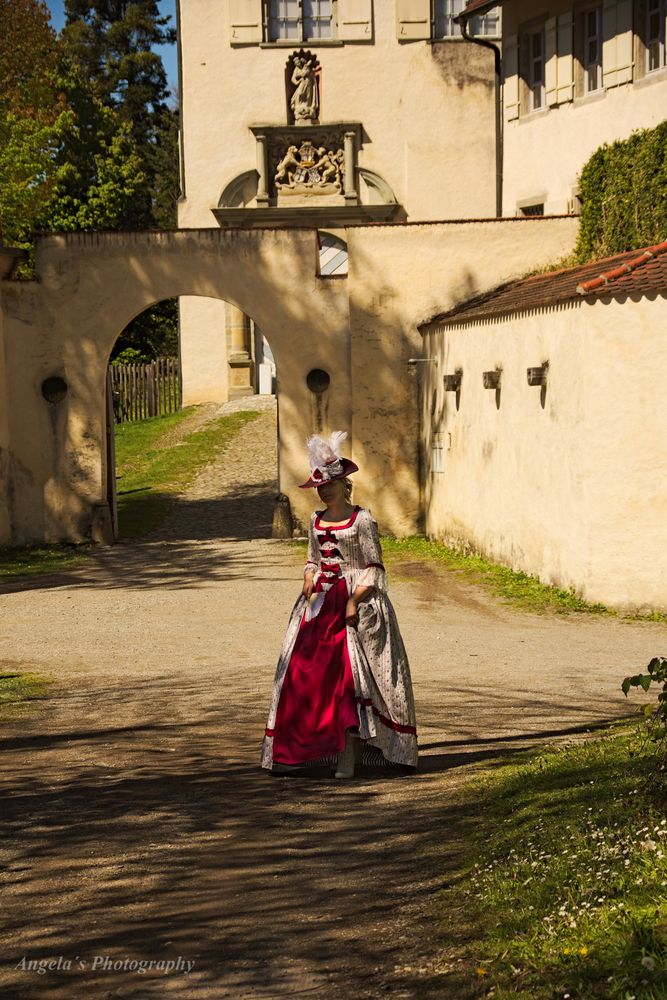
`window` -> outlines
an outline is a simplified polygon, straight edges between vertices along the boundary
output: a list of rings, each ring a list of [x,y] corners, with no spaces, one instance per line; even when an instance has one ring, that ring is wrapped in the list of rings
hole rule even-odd
[[[529,60],[528,73],[529,103],[529,111],[534,111],[543,107],[545,103],[545,70],[544,47],[544,32],[542,30],[528,34],[528,41]]]
[[[667,0],[647,0],[646,47],[646,71],[651,72],[665,67],[665,29],[667,17]]]
[[[585,95],[602,89],[602,7],[598,6],[583,12],[583,88]]]
[[[540,203],[536,203],[520,206],[518,214],[523,217],[539,217],[544,216],[544,202]]]
[[[333,12],[334,0],[268,0],[268,41],[292,40],[299,41],[332,38],[334,25]]]
[[[467,0],[435,0],[434,7],[434,18],[435,38],[444,38],[462,35],[460,24],[455,24],[454,19],[465,7]],[[500,15],[496,7],[487,14],[471,18],[469,24],[469,33],[473,35],[496,37],[500,37]]]
[[[321,277],[343,276],[348,274],[348,255],[347,244],[339,238],[329,233],[321,231],[318,233],[319,247],[319,273]]]

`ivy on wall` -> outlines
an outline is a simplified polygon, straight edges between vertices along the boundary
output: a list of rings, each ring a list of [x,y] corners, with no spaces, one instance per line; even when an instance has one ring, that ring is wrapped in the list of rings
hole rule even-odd
[[[658,243],[667,238],[667,120],[655,128],[635,131],[628,139],[601,146],[586,163],[579,178],[582,207],[579,232],[575,254],[578,264]]]

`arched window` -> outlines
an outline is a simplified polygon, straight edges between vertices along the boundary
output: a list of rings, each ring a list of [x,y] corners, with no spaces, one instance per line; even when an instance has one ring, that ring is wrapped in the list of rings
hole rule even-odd
[[[323,277],[339,276],[348,274],[348,257],[347,244],[339,238],[329,233],[319,231],[319,274]]]

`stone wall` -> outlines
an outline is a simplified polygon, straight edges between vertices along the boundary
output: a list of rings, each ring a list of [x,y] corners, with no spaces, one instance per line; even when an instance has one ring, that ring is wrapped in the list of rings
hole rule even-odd
[[[359,501],[370,504],[383,529],[402,535],[416,530],[421,518],[418,459],[417,382],[408,358],[421,351],[417,325],[438,310],[476,290],[481,291],[568,252],[576,236],[574,219],[448,224],[350,227],[345,234],[350,253],[350,270],[347,278],[326,279],[317,275],[317,234],[311,230],[194,230],[169,233],[71,234],[41,238],[37,248],[37,282],[1,284],[7,390],[5,422],[0,407],[0,434],[8,435],[8,471],[0,492],[0,511],[11,497],[11,510],[3,540],[20,543],[91,538],[107,494],[105,391],[106,368],[114,342],[127,323],[150,304],[181,294],[228,301],[251,317],[268,338],[276,361],[280,412],[279,469],[280,489],[289,495],[297,518],[306,522],[312,504],[296,486],[304,477],[304,442],[309,433],[343,428],[351,432],[351,455],[363,469],[357,476]],[[55,374],[65,379],[70,389],[62,402],[48,403],[41,395],[42,380]],[[313,368],[325,369],[331,377],[330,388],[317,400],[304,381]]]
[[[664,488],[667,463],[667,414],[662,404],[667,357],[664,331],[667,320],[666,298],[577,303],[468,324],[431,326],[425,336],[425,352],[438,360],[425,373],[423,408],[424,430],[426,525],[429,534],[540,578],[543,582],[578,591],[586,600],[621,609],[667,608],[667,495]],[[549,362],[546,390],[527,385],[526,368]],[[443,374],[464,369],[458,410],[455,392],[444,392]],[[500,398],[482,385],[482,372],[502,367]]]

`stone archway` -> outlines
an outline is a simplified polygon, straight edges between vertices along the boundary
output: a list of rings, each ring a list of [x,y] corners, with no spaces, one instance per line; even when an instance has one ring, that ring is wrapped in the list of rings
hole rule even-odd
[[[107,472],[105,458],[105,378],[109,355],[120,330],[135,316],[161,299],[184,295],[226,300],[252,318],[268,336],[278,368],[283,419],[279,444],[281,476],[298,478],[303,466],[302,439],[308,431],[309,395],[304,376],[313,367],[327,368],[337,386],[328,413],[335,426],[350,426],[350,404],[347,295],[342,283],[317,282],[315,275],[316,235],[313,231],[227,233],[218,230],[162,233],[49,236],[39,240],[37,258],[38,281],[6,288],[4,334],[16,349],[9,410],[23,414],[11,427],[14,493],[22,496],[11,512],[14,542],[67,539],[77,541],[100,535],[107,495]],[[60,402],[48,404],[41,395],[41,381],[54,374],[67,382],[67,394]]]
[[[420,513],[418,392],[409,359],[422,351],[417,325],[460,300],[558,258],[571,249],[576,232],[576,219],[547,219],[351,226],[343,233],[349,250],[349,274],[333,279],[318,274],[318,235],[314,229],[184,230],[173,232],[51,235],[37,240],[36,282],[1,282],[0,350],[0,545],[98,538],[106,506],[105,431],[105,386],[107,361],[119,331],[148,306],[176,295],[225,299],[255,321],[271,345],[279,373],[278,390],[280,398],[279,489],[289,495],[298,520],[306,521],[311,505],[297,488],[304,475],[304,439],[315,430],[344,428],[351,434],[349,453],[360,466],[356,494],[386,530],[405,535],[418,528]],[[314,368],[327,372],[331,384],[317,404],[305,378]],[[47,378],[63,379],[67,391],[47,400],[42,391]]]

